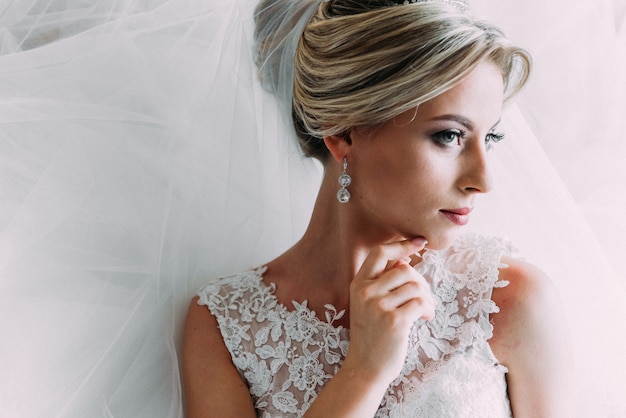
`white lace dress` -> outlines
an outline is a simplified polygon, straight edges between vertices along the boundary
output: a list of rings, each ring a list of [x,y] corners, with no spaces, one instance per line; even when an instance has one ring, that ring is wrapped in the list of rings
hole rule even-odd
[[[486,341],[493,335],[489,315],[499,310],[491,298],[492,288],[507,285],[498,278],[501,254],[512,251],[503,240],[472,235],[462,237],[449,249],[441,251],[427,251],[417,268],[431,284],[436,303],[436,317],[428,322],[421,320],[415,323],[410,336],[409,349],[402,372],[389,387],[375,417],[479,417],[511,417],[505,377],[507,369],[497,361]],[[306,301],[292,303],[296,310],[289,310],[274,297],[275,286],[265,284],[262,280],[265,267],[220,279],[198,291],[200,305],[206,305],[216,318],[233,362],[248,385],[259,417],[301,417],[321,389],[340,368],[349,346],[349,330],[332,324],[344,314],[327,304],[325,318],[321,319],[308,309]]]

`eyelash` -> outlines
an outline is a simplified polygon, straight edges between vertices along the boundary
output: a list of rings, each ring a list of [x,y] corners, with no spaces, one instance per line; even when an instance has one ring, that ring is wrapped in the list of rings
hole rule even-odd
[[[456,138],[457,145],[461,145],[461,140],[466,137],[466,131],[462,130],[450,129],[452,130],[447,130],[435,133],[433,136],[433,138],[437,144],[446,147],[450,146]]]
[[[487,144],[492,143],[497,143],[503,140],[503,138],[504,140],[506,135],[503,133],[495,133],[491,132],[493,133],[488,133],[485,139],[485,143]]]
[[[435,133],[433,137],[436,143],[444,147],[450,146],[456,138],[457,145],[461,145],[461,140],[467,136],[467,132],[463,130],[451,129],[453,130],[447,130]],[[492,132],[487,134],[485,138],[485,143],[488,147],[492,147],[492,145],[501,141],[505,138],[505,133],[494,133]]]

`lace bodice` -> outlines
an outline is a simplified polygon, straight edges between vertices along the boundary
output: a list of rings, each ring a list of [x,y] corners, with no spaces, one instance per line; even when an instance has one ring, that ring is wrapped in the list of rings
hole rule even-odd
[[[416,267],[431,285],[436,305],[435,318],[429,321],[420,320],[415,323],[410,334],[408,354],[401,374],[390,385],[375,417],[482,417],[511,417],[505,379],[506,367],[498,363],[486,341],[493,335],[489,315],[499,310],[491,298],[492,289],[508,284],[498,279],[498,268],[503,267],[499,259],[504,252],[510,252],[509,245],[498,239],[469,235],[461,237],[450,249],[439,251],[428,250],[423,257],[423,262]],[[220,279],[199,290],[199,304],[206,305],[217,320],[226,345],[232,356],[233,362],[248,385],[259,417],[301,417],[323,386],[338,371],[347,352],[349,343],[349,330],[332,324],[344,315],[331,305],[326,306],[325,318],[320,319],[307,306],[307,301],[293,302],[295,309],[289,310],[274,297],[275,285],[265,285],[261,278],[266,268],[257,269]]]

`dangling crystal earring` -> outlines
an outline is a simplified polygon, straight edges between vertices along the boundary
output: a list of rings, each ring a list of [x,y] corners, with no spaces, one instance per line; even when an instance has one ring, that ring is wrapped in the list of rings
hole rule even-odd
[[[347,157],[344,157],[343,162],[343,174],[339,177],[338,182],[341,186],[336,196],[338,201],[343,204],[348,203],[351,197],[350,192],[345,188],[351,184],[351,177],[347,173]]]

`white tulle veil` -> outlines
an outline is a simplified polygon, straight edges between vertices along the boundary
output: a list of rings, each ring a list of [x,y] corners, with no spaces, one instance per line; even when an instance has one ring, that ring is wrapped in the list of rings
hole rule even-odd
[[[0,336],[0,412],[6,417],[182,417],[179,369],[180,332],[187,304],[196,289],[210,279],[267,262],[294,242],[306,227],[322,171],[314,161],[302,158],[273,96],[260,86],[252,52],[254,0],[215,1],[185,0],[16,0],[0,5]],[[526,2],[474,0],[470,10],[500,24],[515,42],[531,50],[536,68],[527,88],[505,112],[502,123],[508,138],[492,154],[497,190],[483,199],[471,228],[489,234],[509,236],[524,257],[546,270],[555,282],[564,302],[575,353],[580,417],[625,416],[626,360],[624,274],[619,261],[626,248],[624,141],[626,100],[626,7],[617,0],[593,2]]]

